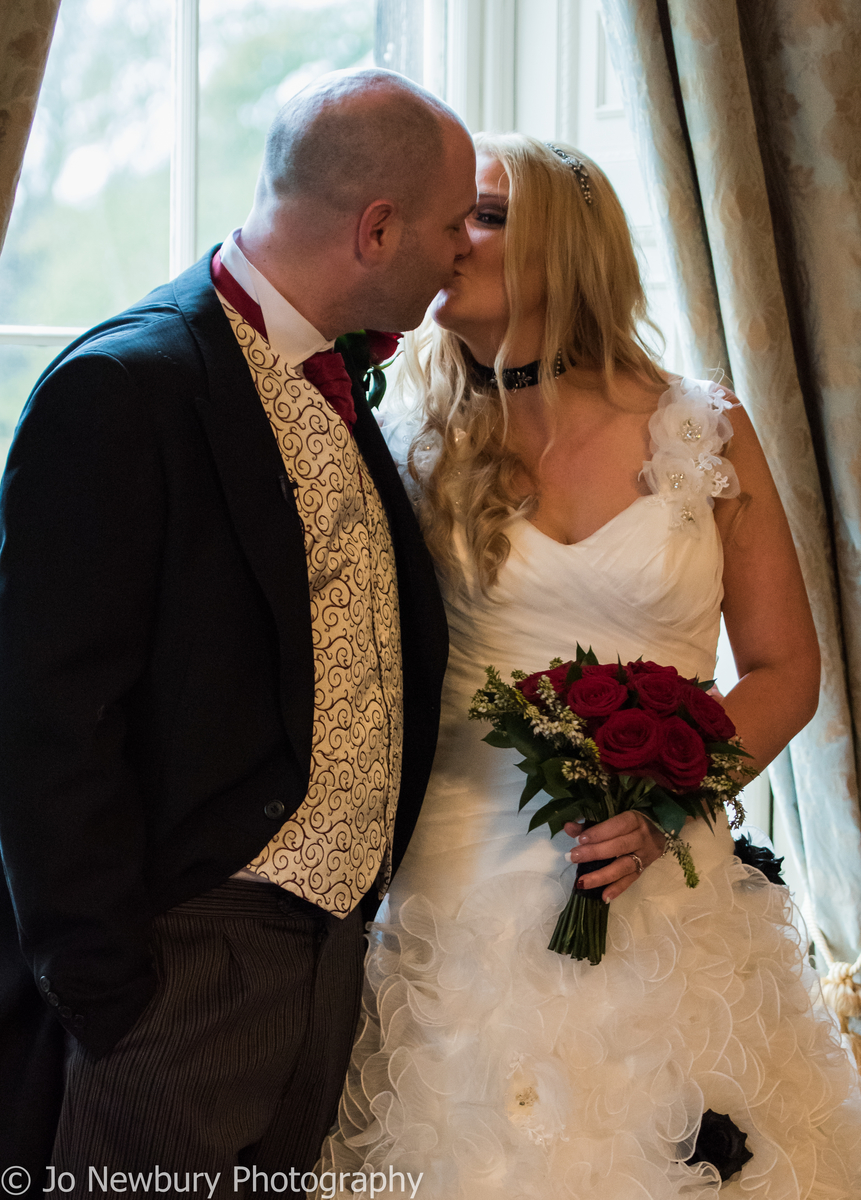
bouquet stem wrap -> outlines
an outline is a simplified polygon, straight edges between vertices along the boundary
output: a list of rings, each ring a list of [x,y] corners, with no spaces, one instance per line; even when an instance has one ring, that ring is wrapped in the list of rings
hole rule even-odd
[[[581,890],[575,886],[567,903],[558,919],[548,948],[560,954],[579,960],[587,960],[593,965],[597,965],[605,953],[609,913],[609,906],[602,898],[603,885],[591,887],[585,882]],[[587,879],[589,875],[611,864],[614,859],[604,859],[578,864],[576,880]],[[596,822],[585,822],[584,831],[593,826]]]

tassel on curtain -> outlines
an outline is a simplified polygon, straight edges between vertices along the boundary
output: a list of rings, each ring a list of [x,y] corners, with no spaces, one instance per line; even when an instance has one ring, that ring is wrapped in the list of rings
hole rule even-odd
[[[859,811],[859,739],[852,715],[861,711],[861,429],[857,418],[861,387],[861,152],[861,9],[850,0],[602,0],[607,34],[667,248],[688,349],[687,371],[726,370],[754,421],[786,508],[811,600],[824,657],[819,713],[770,770],[775,796],[792,834],[791,851],[806,885],[826,961],[845,960],[837,990],[851,980],[861,942],[861,815]]]
[[[861,954],[852,964],[835,960],[817,924],[810,901],[804,905],[804,917],[817,949],[817,958],[829,968],[821,983],[821,999],[836,1015],[843,1040],[853,1057],[857,1068],[861,1072],[861,975]]]

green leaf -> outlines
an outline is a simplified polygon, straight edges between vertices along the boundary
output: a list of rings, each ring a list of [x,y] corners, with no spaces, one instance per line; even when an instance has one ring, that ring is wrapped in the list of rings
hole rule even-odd
[[[729,742],[715,742],[706,744],[706,751],[710,754],[718,753],[740,758],[750,758],[754,757],[742,748]]]
[[[497,748],[513,748],[513,743],[510,739],[507,733],[493,728],[482,740],[491,746]]]
[[[588,650],[584,650],[578,641],[576,648],[576,660],[578,664],[595,665],[599,665],[599,661],[597,657],[590,646]]]
[[[543,786],[541,778],[538,772],[534,772],[528,779],[524,786],[520,797],[519,806],[519,810],[523,808],[533,797],[541,791]]]
[[[547,823],[553,837],[562,830],[565,824],[570,821],[580,821],[584,819],[583,802],[577,801],[566,805],[550,815],[543,821],[536,821],[534,817],[530,822],[529,831],[537,828],[539,824]]]
[[[617,777],[619,785],[619,796],[625,798],[625,807],[634,807],[638,805],[642,797],[646,796],[657,786],[653,779],[645,777],[639,778],[621,774]]]
[[[532,816],[528,827],[530,831],[542,824],[547,823],[559,813],[565,811],[572,803],[572,798],[569,796],[554,799],[543,806]]]
[[[547,827],[550,831],[550,838],[555,838],[556,834],[561,833],[569,821],[584,821],[584,816],[578,805],[570,804],[568,808],[552,817],[547,823]]]
[[[695,682],[695,686],[705,691],[709,691],[714,686],[716,681],[713,679],[705,681],[701,681],[697,679]]]
[[[551,797],[558,798],[570,797],[572,793],[571,781],[565,777],[564,770],[568,760],[560,757],[549,759],[541,764],[541,771],[543,776],[545,789]]]
[[[689,712],[686,706],[682,702],[676,710],[676,715],[693,728],[696,729],[696,722]]]
[[[379,406],[385,394],[387,382],[385,374],[379,366],[373,365],[364,376],[363,383],[367,393],[367,402],[373,410]]]
[[[527,759],[536,760],[541,758],[546,742],[533,731],[530,723],[524,718],[518,714],[503,714],[499,719],[504,728],[506,735],[510,740],[509,744],[521,752]]]
[[[570,665],[566,675],[565,685],[568,687],[575,682],[580,680],[583,676],[583,671],[581,665],[575,661]]]
[[[597,822],[605,819],[606,813],[597,806],[581,799],[562,809],[546,821],[552,837],[563,830],[565,824],[570,821],[590,821]]]
[[[362,377],[367,373],[370,367],[370,349],[368,337],[364,330],[358,330],[340,336],[336,339],[335,348],[343,357],[348,370],[352,367],[356,374]]]
[[[689,814],[674,800],[670,798],[667,794],[662,792],[663,798],[653,803],[653,813],[660,825],[668,832],[678,837]]]

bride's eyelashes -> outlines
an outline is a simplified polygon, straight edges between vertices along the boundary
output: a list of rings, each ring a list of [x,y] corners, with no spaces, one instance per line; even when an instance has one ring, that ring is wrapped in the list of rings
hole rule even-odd
[[[480,206],[475,210],[471,216],[471,220],[475,223],[487,227],[496,228],[500,228],[505,225],[507,213],[505,208],[499,207],[490,207]]]

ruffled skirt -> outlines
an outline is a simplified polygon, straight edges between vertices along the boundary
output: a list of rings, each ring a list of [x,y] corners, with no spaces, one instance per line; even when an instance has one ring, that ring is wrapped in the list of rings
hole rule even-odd
[[[572,882],[521,870],[484,880],[466,893],[453,917],[422,892],[409,895],[372,928],[363,1019],[340,1108],[338,1129],[324,1146],[321,1170],[337,1172],[348,1187],[355,1174],[379,1173],[394,1178],[394,1194],[410,1194],[388,1170],[421,1177],[419,1200],[665,1200],[722,1194],[729,1200],[856,1200],[861,1194],[861,1112],[856,1075],[826,1010],[810,1004],[817,985],[792,922],[789,895],[732,856],[728,829],[715,834],[697,821],[695,855],[702,882],[686,890],[674,859],[659,860],[611,907],[607,953],[598,967],[564,958],[545,949]],[[706,1109],[728,1115],[745,1135],[753,1158],[726,1184],[710,1164],[687,1165]]]

